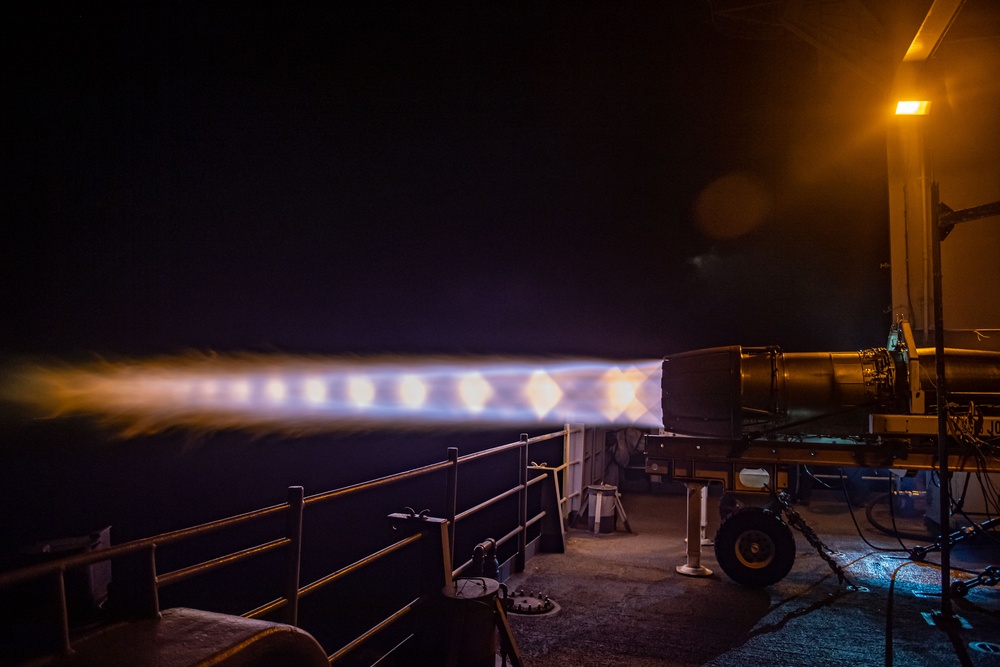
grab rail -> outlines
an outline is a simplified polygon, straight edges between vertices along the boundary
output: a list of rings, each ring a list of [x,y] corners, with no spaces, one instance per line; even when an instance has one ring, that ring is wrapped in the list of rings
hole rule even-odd
[[[517,536],[518,542],[515,560],[516,571],[523,570],[526,557],[526,530],[546,515],[544,511],[527,517],[527,489],[545,479],[545,474],[527,480],[529,461],[527,449],[530,445],[562,437],[566,443],[571,434],[583,432],[583,427],[566,425],[563,430],[529,438],[523,433],[518,441],[459,457],[456,448],[449,448],[447,460],[309,496],[298,486],[289,487],[287,502],[190,527],[0,573],[0,589],[48,578],[55,582],[54,600],[50,600],[58,628],[52,628],[53,650],[68,653],[72,651],[65,580],[68,571],[119,558],[144,554],[145,584],[133,594],[133,613],[141,617],[156,617],[159,612],[159,589],[266,553],[287,549],[285,594],[243,614],[247,618],[256,618],[285,608],[284,622],[298,626],[298,603],[300,598],[321,588],[422,539],[423,532],[415,533],[303,586],[300,580],[303,511],[306,507],[441,471],[447,471],[446,510],[441,537],[446,579],[457,576],[472,560],[453,570],[456,525],[461,521],[513,495],[518,495],[518,514],[516,526],[495,542],[500,546]],[[286,514],[285,536],[161,574],[157,573],[156,549],[281,514]],[[518,481],[506,490],[461,512],[457,512],[458,470],[460,465],[515,450],[519,451]],[[420,596],[328,657],[331,664],[421,605],[426,596]],[[411,639],[411,635],[390,650],[394,651]],[[557,498],[560,508],[568,498]]]

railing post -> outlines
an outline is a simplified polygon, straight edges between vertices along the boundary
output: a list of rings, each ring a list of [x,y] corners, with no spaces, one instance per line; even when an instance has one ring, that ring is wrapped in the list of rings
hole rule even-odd
[[[449,532],[453,531],[454,526],[454,522],[443,522],[441,529],[442,552],[444,583],[444,587],[450,587],[453,582],[453,571],[454,567],[453,554],[454,549],[453,544],[450,540]]]
[[[72,653],[72,647],[69,628],[68,604],[66,596],[65,579],[65,569],[60,569],[58,575],[57,580],[55,584],[59,617],[61,625],[58,638],[63,654],[68,655]]]
[[[447,478],[445,517],[448,522],[448,530],[449,548],[448,555],[454,564],[455,535],[457,506],[458,447],[449,447],[447,451],[447,459],[451,464],[448,469]]]
[[[151,544],[148,550],[148,560],[144,561],[142,565],[143,569],[143,580],[144,590],[140,591],[139,604],[140,606],[138,610],[144,618],[160,618],[156,561],[156,544]]]
[[[289,507],[286,524],[286,535],[290,541],[287,560],[285,597],[288,601],[285,614],[285,622],[293,626],[297,626],[298,607],[302,542],[302,531],[304,500],[304,486],[289,486],[287,495]]]
[[[518,474],[520,489],[518,496],[518,525],[520,529],[517,539],[517,545],[516,572],[522,572],[526,567],[526,533],[527,511],[527,476],[528,454],[528,436],[525,432],[520,435],[521,446],[519,447]]]
[[[156,563],[156,542],[145,544],[127,558],[121,560],[109,590],[109,600],[118,613],[130,619],[149,618],[159,618],[158,581]]]

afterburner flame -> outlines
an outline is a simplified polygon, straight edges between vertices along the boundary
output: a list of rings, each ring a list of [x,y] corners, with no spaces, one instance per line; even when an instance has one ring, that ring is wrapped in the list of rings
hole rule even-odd
[[[295,433],[376,428],[513,425],[578,423],[656,427],[661,424],[660,393],[660,360],[625,362],[587,360],[381,357],[367,358],[245,355],[191,355],[122,362],[101,362],[82,365],[28,364],[9,377],[2,388],[4,398],[50,416],[87,415],[114,426],[129,436],[178,428],[209,430],[232,428]]]

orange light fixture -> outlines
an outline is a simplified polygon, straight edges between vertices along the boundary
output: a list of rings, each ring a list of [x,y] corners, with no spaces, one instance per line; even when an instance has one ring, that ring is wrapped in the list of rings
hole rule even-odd
[[[929,113],[930,101],[924,100],[900,100],[897,103],[895,114],[898,115],[926,115]]]

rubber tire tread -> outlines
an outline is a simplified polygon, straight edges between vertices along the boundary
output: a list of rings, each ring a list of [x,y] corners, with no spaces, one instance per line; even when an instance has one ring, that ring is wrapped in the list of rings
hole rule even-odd
[[[789,572],[795,560],[795,541],[791,530],[778,515],[764,508],[758,507],[745,507],[731,514],[721,525],[716,535],[714,547],[717,561],[725,573],[737,583],[750,588],[762,588],[781,581]],[[775,553],[772,561],[762,568],[750,568],[741,563],[736,553],[736,546],[740,538],[747,530],[756,530],[765,534],[773,541]]]

